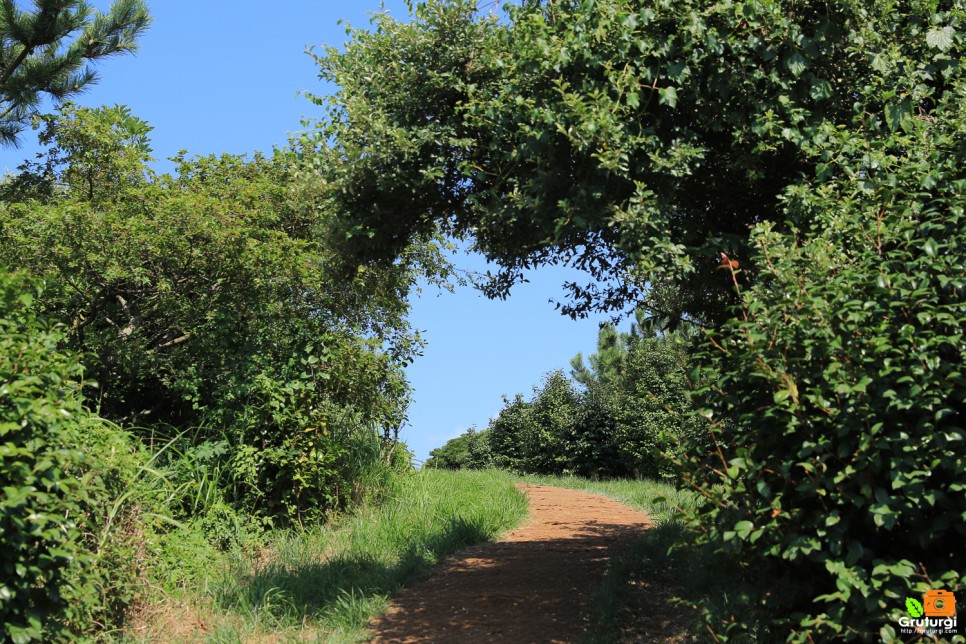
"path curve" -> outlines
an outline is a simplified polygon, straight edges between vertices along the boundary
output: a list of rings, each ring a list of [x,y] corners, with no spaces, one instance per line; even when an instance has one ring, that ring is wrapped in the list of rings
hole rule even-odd
[[[647,515],[600,495],[546,486],[518,485],[530,500],[530,520],[499,541],[468,548],[439,565],[427,580],[400,593],[386,614],[371,624],[375,643],[423,643],[542,642],[565,643],[579,640],[586,626],[583,616],[586,596],[602,578],[608,559],[626,548],[640,532],[651,525]]]

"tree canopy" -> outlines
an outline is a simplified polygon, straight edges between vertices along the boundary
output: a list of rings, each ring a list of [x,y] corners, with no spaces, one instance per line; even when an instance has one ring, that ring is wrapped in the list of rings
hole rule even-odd
[[[350,280],[333,279],[331,252],[317,241],[320,212],[316,190],[296,180],[292,155],[180,158],[174,174],[157,175],[147,167],[150,127],[123,107],[91,109],[66,104],[59,113],[44,118],[45,154],[0,189],[0,257],[45,281],[44,313],[65,326],[68,346],[84,357],[87,377],[98,383],[95,396],[99,414],[122,425],[200,427],[194,441],[225,441],[237,469],[248,468],[236,480],[232,499],[255,512],[297,518],[323,512],[345,501],[330,480],[337,473],[342,445],[355,430],[385,435],[388,449],[405,418],[410,392],[402,369],[419,352],[422,342],[406,321],[407,295],[420,271],[431,276],[446,271],[434,245],[414,249],[392,265],[355,274]],[[303,458],[308,451],[319,455],[317,460]]]
[[[327,186],[341,216],[340,245],[356,261],[386,261],[413,239],[439,228],[469,238],[501,268],[490,282],[490,294],[503,295],[526,267],[563,262],[586,270],[593,279],[586,285],[572,284],[567,311],[576,314],[642,301],[656,312],[717,320],[732,294],[718,267],[722,253],[752,270],[749,228],[765,220],[785,227],[784,193],[830,178],[830,160],[840,154],[861,158],[861,141],[905,130],[943,106],[960,67],[955,55],[962,17],[956,2],[796,3],[725,2],[529,1],[509,7],[505,22],[477,13],[475,1],[420,2],[409,25],[378,15],[373,32],[354,30],[345,51],[331,49],[318,58],[323,77],[338,83],[325,133],[333,142],[325,151],[333,170]],[[856,133],[850,149],[830,150],[826,144],[838,130]]]
[[[318,57],[323,76],[339,84],[321,140],[322,188],[336,209],[329,235],[348,265],[385,263],[410,241],[441,231],[470,239],[500,268],[487,285],[488,294],[500,296],[532,265],[564,263],[587,271],[588,285],[572,284],[565,311],[575,315],[639,304],[657,319],[688,319],[707,328],[691,395],[706,419],[689,446],[683,477],[705,500],[694,521],[696,540],[732,562],[732,574],[750,581],[751,591],[728,607],[704,607],[716,638],[895,639],[896,599],[937,588],[960,591],[965,573],[955,545],[964,539],[966,467],[964,459],[966,285],[963,214],[966,209],[966,75],[963,68],[966,13],[962,0],[865,1],[525,0],[508,7],[505,21],[482,14],[467,0],[420,2],[409,25],[378,15],[374,32],[353,31],[346,47]],[[649,445],[632,431],[663,405],[627,407],[625,444]],[[653,388],[669,379],[648,377],[661,360],[643,355],[629,383]],[[518,398],[503,411],[508,428],[527,425],[528,404]],[[613,345],[597,356],[604,375]],[[577,377],[592,383],[591,373],[578,364]],[[554,436],[538,444],[553,449]]]

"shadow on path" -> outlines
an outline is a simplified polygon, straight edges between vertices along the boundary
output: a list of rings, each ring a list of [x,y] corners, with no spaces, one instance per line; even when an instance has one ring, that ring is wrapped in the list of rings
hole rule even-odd
[[[436,534],[429,539],[413,546],[391,565],[373,558],[361,556],[337,556],[323,562],[307,561],[292,565],[273,563],[214,589],[216,603],[220,608],[266,613],[281,621],[297,625],[307,619],[318,618],[345,597],[361,598],[390,596],[408,581],[425,576],[438,556],[444,555],[491,538],[486,530],[470,521],[460,519],[440,526]]]
[[[436,568],[428,581],[400,593],[389,613],[374,623],[375,642],[573,642],[579,640],[587,625],[584,615],[586,593],[600,580],[610,558],[630,546],[648,525],[647,516],[603,497],[570,490],[529,486],[524,488],[531,500],[531,523],[511,533],[502,541],[468,548]]]

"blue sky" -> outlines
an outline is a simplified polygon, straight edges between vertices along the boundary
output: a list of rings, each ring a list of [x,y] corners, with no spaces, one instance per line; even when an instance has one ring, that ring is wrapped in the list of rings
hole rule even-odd
[[[102,81],[75,101],[82,105],[125,104],[154,127],[151,138],[160,171],[172,167],[163,160],[186,148],[190,154],[269,152],[301,128],[302,118],[322,118],[323,114],[298,91],[326,94],[333,90],[319,82],[314,61],[304,53],[306,46],[339,45],[347,38],[342,20],[360,28],[368,25],[368,12],[379,10],[380,2],[368,1],[283,0],[273,3],[231,0],[156,0],[148,3],[155,19],[137,55],[111,58],[98,66]],[[502,396],[529,392],[549,370],[567,367],[572,354],[593,352],[600,318],[574,321],[560,315],[549,300],[563,298],[562,284],[576,273],[550,268],[531,272],[530,283],[518,286],[507,301],[490,301],[471,288],[461,288],[454,294],[428,289],[413,304],[411,320],[429,342],[424,355],[409,371],[415,399],[403,437],[421,461],[430,451],[474,424],[482,429],[502,405]],[[37,149],[33,133],[28,131],[21,149],[0,149],[0,171],[13,170]],[[486,270],[480,257],[457,256],[456,265],[469,270]],[[408,16],[404,1],[392,0],[383,4],[397,19]],[[104,10],[110,2],[96,1],[93,5]]]

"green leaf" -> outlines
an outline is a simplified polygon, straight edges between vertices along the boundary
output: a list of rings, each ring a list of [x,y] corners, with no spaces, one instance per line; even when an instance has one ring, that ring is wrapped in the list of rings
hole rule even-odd
[[[794,76],[800,76],[807,68],[807,61],[800,52],[796,52],[790,56],[787,62],[787,66]]]
[[[928,31],[926,35],[926,43],[930,46],[944,52],[948,51],[954,44],[955,30],[949,25],[944,27],[937,27]]]
[[[748,537],[748,536],[754,528],[754,525],[751,521],[745,520],[737,523],[734,527],[736,533],[740,538],[744,539]]]
[[[879,54],[873,56],[871,63],[871,66],[874,70],[884,74],[888,72],[890,68],[889,63],[886,58]]]
[[[667,105],[672,108],[676,107],[678,99],[677,93],[675,87],[667,87],[659,89],[659,103]]]
[[[886,104],[885,109],[886,121],[890,130],[895,131],[900,129],[905,130],[909,128],[912,118],[912,108],[910,99],[907,98],[897,103],[892,103]]]

